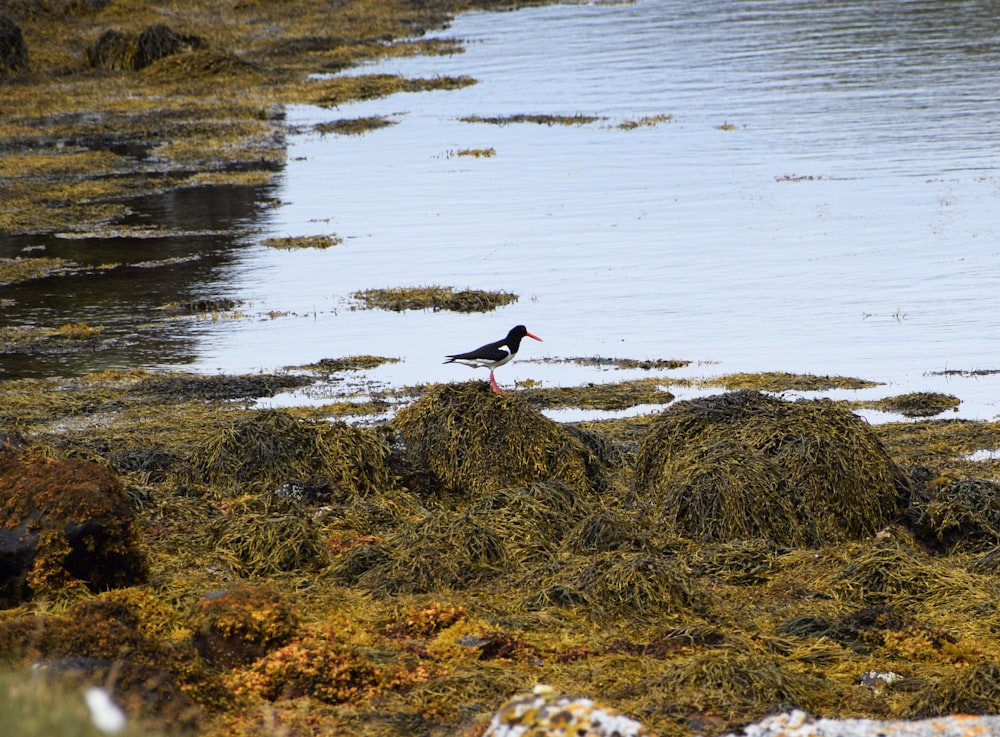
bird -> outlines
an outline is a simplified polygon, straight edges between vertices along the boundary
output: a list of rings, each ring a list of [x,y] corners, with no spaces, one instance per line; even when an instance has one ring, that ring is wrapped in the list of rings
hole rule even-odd
[[[461,363],[472,368],[489,367],[491,389],[498,394],[503,392],[497,383],[493,373],[495,369],[511,361],[517,353],[523,338],[528,337],[541,342],[541,338],[529,332],[524,325],[517,325],[509,331],[505,338],[482,346],[469,352],[449,355],[444,363]]]

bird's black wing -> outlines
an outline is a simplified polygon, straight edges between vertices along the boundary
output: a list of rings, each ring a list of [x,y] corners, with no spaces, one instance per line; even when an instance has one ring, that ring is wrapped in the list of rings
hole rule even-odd
[[[501,360],[509,354],[500,347],[505,344],[504,340],[488,344],[469,352],[458,354],[448,355],[447,358],[453,360],[471,360],[475,359],[495,361]]]

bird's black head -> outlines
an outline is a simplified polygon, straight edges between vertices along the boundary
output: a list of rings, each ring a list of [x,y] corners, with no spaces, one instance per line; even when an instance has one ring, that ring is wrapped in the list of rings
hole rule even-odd
[[[515,353],[523,337],[529,337],[541,342],[542,339],[528,331],[524,325],[518,325],[510,330],[505,340],[505,344],[512,348]]]

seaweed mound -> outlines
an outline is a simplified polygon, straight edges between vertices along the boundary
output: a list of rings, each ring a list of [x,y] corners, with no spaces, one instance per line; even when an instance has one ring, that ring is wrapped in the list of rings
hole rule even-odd
[[[752,391],[740,391],[676,403],[658,416],[643,440],[637,457],[634,491],[636,505],[652,514],[654,522],[677,534],[702,541],[719,542],[750,538],[767,538],[779,544],[809,547],[870,536],[889,523],[897,512],[904,476],[865,422],[829,399],[791,402]]]
[[[559,424],[543,416],[516,393],[494,394],[483,381],[439,386],[429,391],[418,402],[399,412],[393,424],[400,430],[412,456],[430,470],[442,489],[475,498],[499,489],[528,486],[540,481],[560,480],[581,491],[588,491],[600,486],[602,473],[598,458],[579,438]]]
[[[86,52],[88,64],[92,67],[113,70],[140,70],[165,57],[202,47],[204,42],[196,36],[188,36],[179,34],[165,24],[154,24],[136,36],[122,33],[113,29],[106,31]]]
[[[952,482],[941,488],[927,501],[914,503],[914,509],[919,515],[915,525],[915,530],[922,540],[940,547],[946,552],[990,553],[1000,545],[1000,483],[991,480],[972,478],[966,478]]]
[[[225,495],[251,488],[278,486],[292,478],[322,477],[339,489],[356,494],[362,494],[374,488],[384,489],[392,481],[385,460],[389,449],[373,431],[340,423],[332,425],[301,422],[289,413],[277,410],[260,410],[241,414],[221,428],[211,428],[208,435],[199,442],[191,460],[191,474],[193,481],[212,485],[220,495]]]

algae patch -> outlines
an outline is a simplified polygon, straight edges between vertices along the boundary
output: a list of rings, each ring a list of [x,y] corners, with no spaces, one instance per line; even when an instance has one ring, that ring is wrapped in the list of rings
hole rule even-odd
[[[36,258],[0,258],[0,285],[13,284],[54,275],[64,274],[79,268],[74,264],[63,259],[55,258]]]
[[[29,351],[49,353],[98,346],[103,327],[81,323],[68,323],[55,328],[0,328],[0,353]]]
[[[580,114],[572,115],[544,114],[517,114],[509,116],[495,116],[491,117],[475,115],[462,117],[460,121],[470,123],[481,123],[502,126],[525,123],[551,126],[560,125],[569,126],[586,125],[605,119],[598,116],[592,116]]]
[[[457,290],[452,287],[428,286],[370,289],[354,292],[351,296],[359,302],[362,309],[381,309],[399,312],[409,310],[421,310],[467,312],[487,312],[517,301],[518,295],[508,292],[467,289]]]
[[[553,408],[584,408],[608,411],[621,410],[640,405],[667,405],[675,399],[674,395],[661,388],[662,381],[655,379],[646,379],[605,384],[594,384],[578,387],[529,388],[523,392],[529,403],[536,407],[548,409]]]
[[[759,391],[777,392],[786,391],[822,391],[832,389],[849,389],[854,390],[875,387],[880,383],[856,378],[833,376],[819,376],[807,374],[795,374],[783,372],[761,372],[759,373],[735,373],[701,381],[702,386],[720,386],[727,389],[751,389]]]
[[[342,243],[342,238],[332,235],[314,235],[310,236],[293,236],[269,238],[262,241],[261,245],[265,247],[287,250],[303,249],[308,248],[323,250],[333,247]]]
[[[368,132],[395,125],[398,123],[387,116],[366,116],[357,118],[345,118],[325,123],[319,123],[313,126],[314,130],[321,134],[354,135],[361,135]]]
[[[937,392],[916,392],[887,398],[863,405],[876,409],[888,412],[894,412],[910,418],[931,417],[947,411],[957,409],[961,403],[957,397]]]
[[[674,116],[670,114],[655,114],[657,115],[645,116],[635,119],[630,119],[623,121],[616,126],[623,130],[634,130],[638,128],[655,127],[661,124],[666,123],[673,122]]]

